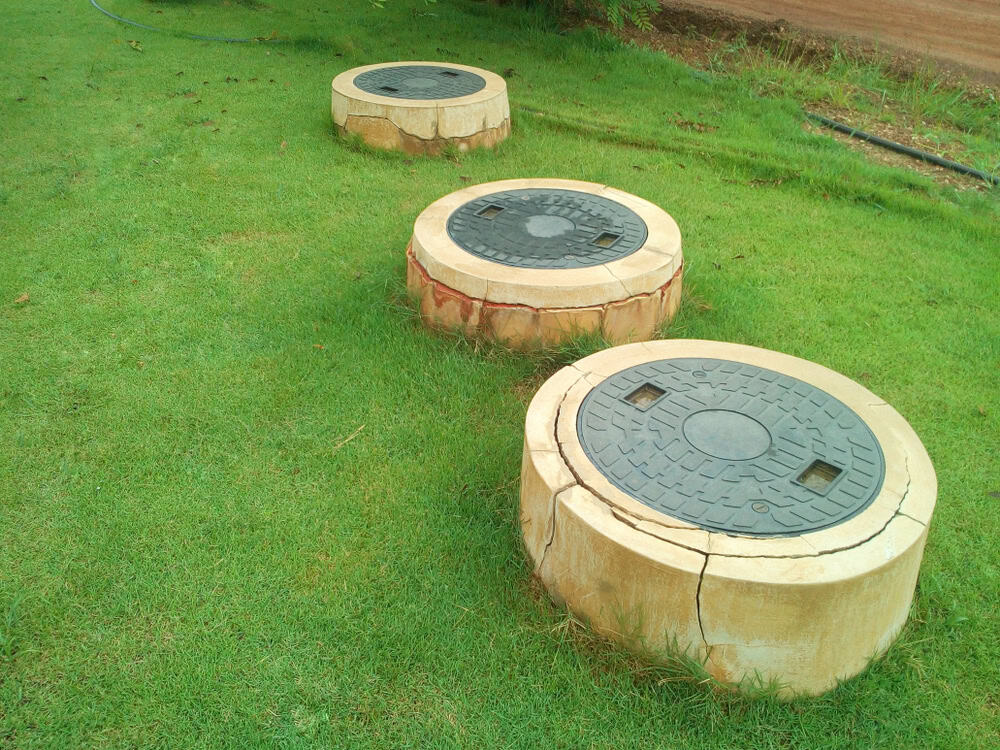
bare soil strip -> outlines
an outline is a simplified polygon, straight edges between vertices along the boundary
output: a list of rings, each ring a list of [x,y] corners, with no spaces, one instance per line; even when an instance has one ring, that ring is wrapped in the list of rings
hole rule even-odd
[[[869,42],[898,48],[914,54],[957,65],[989,83],[1000,83],[1000,3],[996,0],[884,0],[876,4],[868,0],[840,0],[834,3],[823,0],[697,0],[691,4],[730,14],[757,19],[770,23],[786,22],[804,29],[840,37],[856,37]],[[673,3],[664,3],[668,10]]]

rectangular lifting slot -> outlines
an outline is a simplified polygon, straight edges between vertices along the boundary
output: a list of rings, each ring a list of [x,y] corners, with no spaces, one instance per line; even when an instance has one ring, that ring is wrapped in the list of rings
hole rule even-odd
[[[602,232],[592,243],[603,248],[609,248],[613,246],[618,239],[620,239],[621,235],[607,232]]]
[[[796,482],[809,489],[821,494],[825,494],[843,470],[824,461],[816,459],[797,477]]]
[[[440,71],[440,74],[445,76],[452,77],[458,77],[459,73],[453,71],[447,70],[443,70],[445,71]]]
[[[487,219],[493,219],[504,210],[504,207],[493,204],[490,204],[477,212],[477,215]]]
[[[390,93],[398,93],[399,89],[389,86],[383,86],[378,90],[384,91]]]
[[[664,394],[666,391],[651,383],[646,383],[624,397],[625,401],[643,410],[645,410]]]

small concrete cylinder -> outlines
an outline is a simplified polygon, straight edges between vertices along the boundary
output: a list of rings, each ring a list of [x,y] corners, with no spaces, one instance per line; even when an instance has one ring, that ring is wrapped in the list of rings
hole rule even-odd
[[[450,63],[412,61],[387,63],[358,67],[339,74],[332,81],[332,115],[335,126],[342,134],[357,133],[372,147],[416,153],[438,154],[449,145],[463,151],[478,147],[491,147],[508,137],[510,130],[510,114],[505,80],[501,77],[483,69]]]

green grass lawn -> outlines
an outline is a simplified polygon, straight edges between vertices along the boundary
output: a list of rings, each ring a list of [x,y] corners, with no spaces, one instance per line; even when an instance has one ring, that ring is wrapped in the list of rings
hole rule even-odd
[[[0,748],[206,747],[983,748],[1000,746],[1000,477],[1000,191],[955,193],[915,174],[874,166],[829,138],[804,131],[799,106],[586,31],[563,34],[544,14],[457,0],[432,4],[395,0],[376,12],[364,0],[204,3],[102,0],[106,8],[143,22],[191,32],[284,37],[284,43],[231,45],[193,41],[116,24],[82,0],[39,0],[5,8],[0,221]],[[910,622],[885,658],[826,697],[787,703],[722,694],[597,641],[550,603],[533,579],[520,542],[516,508],[524,410],[539,382],[586,347],[552,357],[526,357],[427,333],[404,301],[404,251],[416,214],[434,199],[470,183],[520,176],[566,177],[607,183],[654,201],[675,216],[684,234],[686,301],[665,335],[732,340],[808,357],[860,381],[908,417],[937,465],[940,493]],[[333,136],[329,80],[348,67],[390,59],[441,59],[512,71],[513,136],[494,152],[438,160],[376,153]]]

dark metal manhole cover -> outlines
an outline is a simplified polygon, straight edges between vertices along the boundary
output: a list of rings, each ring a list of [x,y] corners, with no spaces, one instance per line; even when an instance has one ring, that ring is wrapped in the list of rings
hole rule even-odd
[[[579,268],[599,265],[630,255],[646,243],[647,225],[634,211],[615,201],[586,192],[560,189],[533,188],[497,192],[468,202],[453,212],[447,222],[448,235],[463,249],[481,258],[505,265],[537,269]]]
[[[485,79],[477,74],[460,69],[444,66],[423,66],[402,65],[372,69],[360,74],[354,78],[354,85],[358,88],[372,94],[402,99],[418,100],[429,99],[445,99],[470,95],[483,89],[486,84]]]
[[[677,358],[650,362],[623,370],[602,382],[587,395],[578,411],[577,432],[586,455],[612,484],[650,508],[709,530],[757,536],[796,535],[837,525],[866,509],[881,488],[885,466],[881,447],[867,425],[848,407],[828,393],[788,375],[736,361],[695,358]]]

